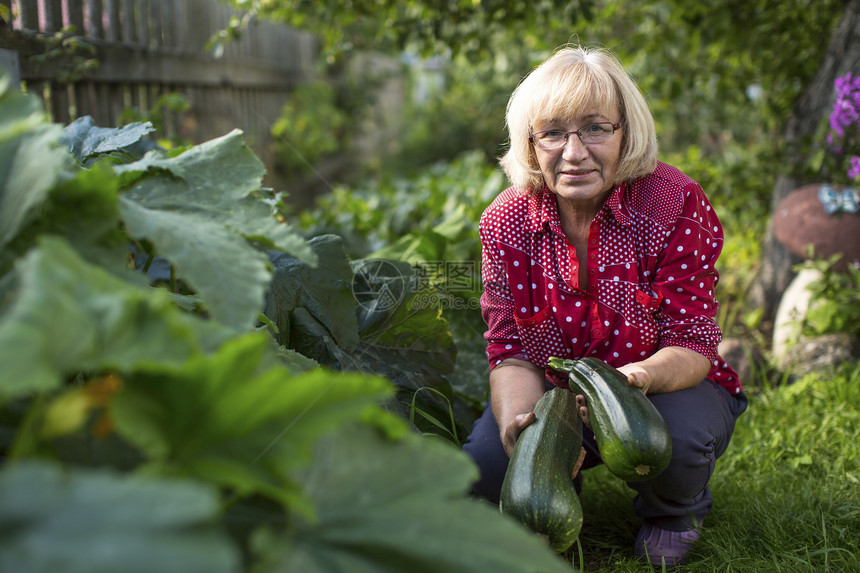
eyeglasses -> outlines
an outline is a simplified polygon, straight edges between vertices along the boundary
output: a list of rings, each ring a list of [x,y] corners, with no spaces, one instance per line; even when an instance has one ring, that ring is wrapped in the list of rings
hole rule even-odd
[[[604,122],[600,122],[588,125],[578,130],[566,132],[559,129],[552,129],[539,132],[530,135],[529,140],[536,146],[544,150],[553,150],[561,148],[565,146],[571,134],[576,134],[584,144],[600,143],[606,141],[622,126],[620,120],[618,123]]]

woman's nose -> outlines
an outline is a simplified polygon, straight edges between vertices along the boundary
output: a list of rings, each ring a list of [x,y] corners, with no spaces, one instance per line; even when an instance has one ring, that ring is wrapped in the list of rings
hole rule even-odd
[[[567,160],[580,160],[587,156],[589,152],[586,145],[584,144],[576,133],[569,134],[562,150],[563,157]]]

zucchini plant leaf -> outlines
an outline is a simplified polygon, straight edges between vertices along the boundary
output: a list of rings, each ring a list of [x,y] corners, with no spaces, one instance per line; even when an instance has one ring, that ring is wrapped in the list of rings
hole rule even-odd
[[[68,153],[57,144],[62,132],[60,127],[49,123],[40,102],[35,97],[22,94],[16,90],[9,89],[7,75],[0,78],[0,252],[13,240],[21,228],[32,220],[37,209],[46,199],[50,190],[60,179],[62,174],[72,167],[72,160]]]
[[[275,249],[282,250],[311,265],[317,261],[306,241],[288,224],[279,221],[275,216],[274,208],[260,193],[265,167],[244,142],[241,130],[233,130],[228,134],[192,147],[178,155],[170,157],[158,152],[151,152],[138,162],[114,167],[121,177],[127,197],[149,208],[203,213],[241,236]]]
[[[487,503],[466,497],[466,491],[477,476],[476,468],[466,456],[450,444],[434,438],[423,438],[410,434],[399,440],[388,439],[372,428],[356,426],[324,438],[316,447],[311,465],[297,475],[317,509],[317,520],[312,522],[298,517],[290,532],[291,544],[272,555],[273,572],[333,573],[339,571],[385,572],[418,571],[425,573],[460,571],[526,572],[532,571],[570,573],[572,569],[534,535]],[[274,537],[270,550],[281,541]]]
[[[363,260],[352,263],[356,271],[353,281],[354,290],[365,295],[359,298],[358,311],[361,342],[354,352],[340,357],[340,367],[348,369],[369,370],[385,375],[398,386],[398,403],[392,406],[407,418],[411,414],[406,404],[412,400],[416,392],[425,388],[435,388],[451,401],[455,400],[446,376],[453,371],[457,352],[449,326],[430,291],[414,291],[414,269],[407,262],[398,261]],[[420,392],[416,404],[437,419],[448,419],[450,403],[434,392]],[[368,297],[377,292],[376,298]]]
[[[260,188],[264,167],[242,140],[241,131],[235,130],[230,134],[191,148],[173,158],[152,151],[138,162],[114,167],[120,175],[123,194],[119,201],[121,215],[131,236],[137,239],[146,239],[154,245],[158,255],[168,260],[175,266],[178,276],[199,294],[213,317],[232,327],[247,330],[252,326],[262,307],[264,293],[271,279],[266,256],[248,241],[287,252],[311,266],[316,264],[316,257],[304,239],[286,224],[278,222],[270,205],[255,194]]]
[[[106,128],[96,126],[94,120],[91,116],[83,116],[76,119],[65,128],[62,140],[74,157],[82,164],[97,156],[123,150],[138,143],[144,136],[156,130],[150,122],[134,122],[118,128]]]
[[[68,470],[43,462],[19,462],[0,470],[0,571],[37,573],[59,571],[66,573],[147,573],[154,571],[169,573],[231,573],[239,571],[239,553],[227,535],[217,524],[220,508],[216,490],[205,484],[138,476],[126,477],[111,472],[78,469]]]
[[[290,477],[291,473],[309,462],[313,443],[319,436],[344,422],[360,419],[371,411],[380,410],[377,404],[391,394],[391,385],[382,378],[353,374],[339,374],[319,368],[296,374],[287,370],[272,351],[269,334],[257,331],[228,341],[213,357],[196,356],[180,367],[140,369],[125,379],[123,389],[114,396],[110,410],[120,436],[139,447],[149,458],[151,470],[182,474],[225,486],[240,494],[261,493],[302,511],[313,512],[304,502],[301,491]]]
[[[229,332],[211,321],[205,322],[178,310],[164,291],[123,280],[103,269],[85,262],[62,238],[46,237],[16,267],[17,286],[14,298],[0,319],[0,400],[17,397],[35,391],[56,388],[64,377],[82,371],[97,371],[105,369],[127,372],[146,362],[178,364],[202,350],[218,345]]]
[[[151,241],[173,264],[178,276],[184,279],[199,296],[212,316],[221,323],[240,330],[248,330],[253,326],[263,303],[263,298],[271,278],[266,254],[253,248],[244,239],[217,222],[197,213],[150,209],[122,196],[120,202],[123,220],[134,237]]]
[[[299,351],[310,345],[329,339],[336,345],[349,351],[353,350],[359,342],[358,323],[355,308],[355,300],[351,287],[352,271],[340,238],[333,235],[324,235],[310,239],[309,244],[319,262],[316,267],[312,267],[286,253],[270,252],[271,262],[274,268],[271,287],[267,294],[264,312],[280,329],[279,342],[288,347],[295,343]],[[303,337],[293,329],[297,322],[294,314],[308,314],[320,327],[313,337]],[[303,354],[313,357],[320,356],[319,352],[310,351]]]
[[[35,246],[39,237],[45,235],[62,236],[87,261],[124,276],[128,261],[128,238],[121,229],[117,201],[118,197],[116,177],[107,165],[98,165],[90,169],[79,170],[69,177],[65,177],[51,190],[47,199],[40,207],[40,215],[21,231],[15,241],[6,248],[10,255],[21,256]]]
[[[412,268],[405,262],[377,260],[348,262],[339,237],[328,235],[310,241],[322,264],[314,269],[287,255],[278,256],[275,260],[276,272],[264,312],[279,328],[278,342],[335,370],[382,374],[397,385],[397,401],[389,405],[406,418],[410,416],[407,404],[419,389],[429,387],[440,389],[446,397],[452,394],[444,375],[452,371],[456,355],[453,339],[439,309],[424,299],[425,294],[412,292]],[[422,393],[418,401],[421,408],[438,418],[448,419],[448,404],[435,393]]]

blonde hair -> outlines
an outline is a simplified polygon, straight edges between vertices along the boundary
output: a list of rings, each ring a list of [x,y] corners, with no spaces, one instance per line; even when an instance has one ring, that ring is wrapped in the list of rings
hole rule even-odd
[[[561,48],[524,78],[511,95],[507,106],[506,121],[510,143],[509,149],[499,162],[512,184],[533,193],[542,190],[544,183],[540,168],[529,138],[535,124],[557,120],[571,121],[580,117],[592,106],[605,111],[617,108],[623,128],[621,153],[614,185],[649,174],[657,167],[657,142],[653,118],[645,100],[631,77],[612,53],[603,49],[591,49],[579,46],[566,46]]]

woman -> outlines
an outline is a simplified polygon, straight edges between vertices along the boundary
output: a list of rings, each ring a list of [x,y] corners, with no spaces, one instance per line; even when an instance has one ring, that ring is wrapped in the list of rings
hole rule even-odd
[[[723,243],[721,224],[698,184],[673,167],[658,162],[654,122],[643,96],[617,59],[607,51],[566,46],[530,73],[512,93],[506,113],[511,148],[500,162],[512,184],[485,210],[480,222],[484,292],[481,300],[490,366],[490,402],[464,447],[480,467],[481,476],[474,493],[497,503],[509,456],[521,431],[533,421],[536,401],[552,384],[565,386],[566,380],[548,367],[548,358],[598,357],[621,371],[650,398],[665,420],[673,438],[673,458],[667,470],[652,480],[627,484],[637,491],[633,510],[644,522],[634,542],[634,553],[657,563],[683,563],[713,502],[707,485],[717,458],[726,450],[736,419],[747,406],[736,372],[717,355],[721,334],[714,320],[717,311],[714,290],[718,277],[715,265]],[[601,463],[593,435],[586,427],[584,469]],[[588,408],[583,396],[576,396],[582,418],[588,424]]]

